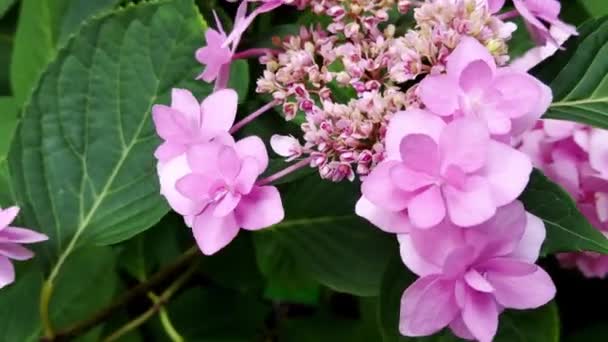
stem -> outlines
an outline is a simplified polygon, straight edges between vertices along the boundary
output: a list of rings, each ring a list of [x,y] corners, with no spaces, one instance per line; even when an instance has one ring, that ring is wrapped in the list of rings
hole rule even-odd
[[[302,168],[308,165],[313,157],[309,157],[302,160],[286,168],[271,175],[266,178],[260,180],[255,184],[260,186],[269,184],[281,178]]]
[[[519,14],[519,12],[515,9],[497,15],[497,18],[504,21],[505,20],[511,19],[517,17]]]
[[[106,342],[117,341],[120,337],[137,328],[149,319],[154,316],[155,313],[159,311],[166,302],[181,288],[195,272],[199,262],[195,262],[189,267],[187,271],[182,274],[158,297],[158,301],[149,309],[141,315],[129,322],[107,337],[102,341]]]
[[[164,306],[159,309],[159,317],[162,325],[168,337],[174,342],[184,342],[184,339],[175,328],[170,319],[168,312]],[[161,303],[160,297],[152,292],[151,291],[148,295],[155,305],[156,304]]]
[[[49,313],[50,301],[52,296],[53,288],[52,284],[44,281],[41,292],[40,305],[40,313],[41,321],[45,338],[53,339],[55,335],[53,329],[52,324]]]
[[[279,50],[266,48],[253,48],[243,51],[239,52],[233,55],[232,60],[243,59],[251,58],[256,57],[262,56],[268,54],[275,54],[279,52]]]
[[[90,317],[74,324],[63,330],[59,331],[54,334],[48,334],[45,326],[45,336],[42,341],[62,341],[67,340],[85,333],[92,328],[110,318],[116,312],[136,298],[147,293],[152,289],[163,283],[168,279],[174,276],[199,255],[197,246],[193,246],[181,255],[175,262],[159,271],[153,275],[145,282],[134,287],[119,297],[113,302]],[[45,296],[45,290],[43,287],[41,302],[41,307]],[[46,308],[48,308],[48,302],[46,302]]]
[[[250,114],[238,122],[230,129],[229,133],[233,134],[256,118],[275,106],[280,102],[276,100],[274,100],[263,106],[256,111]]]

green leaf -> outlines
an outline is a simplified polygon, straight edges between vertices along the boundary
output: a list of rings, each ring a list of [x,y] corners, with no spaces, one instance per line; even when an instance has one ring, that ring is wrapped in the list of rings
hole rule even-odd
[[[0,97],[0,207],[6,207],[14,204],[14,197],[12,193],[9,173],[7,161],[7,155],[17,122],[17,115],[18,111],[14,99],[9,97]]]
[[[604,0],[577,0],[590,15],[594,17],[599,17],[608,14],[608,3]]]
[[[579,251],[594,251],[608,255],[608,241],[600,231],[592,226],[588,221],[579,211],[569,194],[558,185],[551,181],[539,171],[535,170],[532,175],[530,182],[520,198],[528,211],[542,219],[547,230],[547,237],[543,245],[542,254],[547,255],[558,252]]]
[[[58,258],[49,279],[55,278],[65,260],[77,246],[93,244],[106,245],[126,240],[157,223],[168,211],[165,201],[159,194],[153,152],[158,142],[151,120],[150,109],[154,103],[167,103],[171,87],[190,88],[199,96],[210,92],[210,86],[193,80],[199,68],[191,53],[199,46],[205,25],[191,0],[176,0],[142,4],[125,8],[91,21],[68,43],[42,77],[39,85],[26,108],[11,149],[9,161],[15,189],[27,226],[36,227],[51,238],[43,246],[50,259]]]
[[[554,97],[554,101],[545,117],[579,122],[608,129],[608,17],[600,20],[593,20],[588,22],[580,28],[580,36],[570,40],[566,47],[566,52],[559,54],[543,66],[539,72],[542,79],[552,87]]]
[[[75,253],[74,257],[66,262],[64,271],[57,279],[55,286],[55,295],[51,301],[49,317],[55,326],[62,328],[86,317],[107,304],[112,297],[117,287],[118,281],[115,266],[116,259],[115,254],[109,247],[96,247],[79,250]],[[21,273],[18,267],[16,282],[0,292],[0,317],[4,318],[0,322],[0,341],[19,341],[30,342],[39,341],[39,336],[42,330],[40,322],[39,306],[41,289],[43,278],[41,269],[33,262],[28,262],[26,271]],[[95,340],[101,329],[97,328],[85,336],[86,340]]]
[[[4,15],[11,7],[15,2],[15,0],[0,0],[0,17],[1,19]]]
[[[250,78],[249,63],[245,60],[238,60],[233,62],[231,66],[230,78],[229,80],[228,87],[233,89],[239,94],[238,99],[239,104],[244,103],[247,98],[249,88]]]
[[[401,261],[398,255],[395,255],[385,273],[380,297],[378,321],[382,330],[384,342],[452,342],[465,341],[455,337],[447,328],[436,335],[420,338],[413,338],[400,335],[398,328],[399,320],[400,301],[405,289],[415,281],[416,276],[407,270],[406,266]],[[538,309],[521,311],[513,310],[508,310],[501,314],[498,332],[493,342],[559,342],[559,318],[555,302],[550,303]]]
[[[98,13],[113,7],[120,0],[22,0],[17,30],[15,38],[12,60],[11,73],[12,91],[20,107],[28,97],[45,68],[56,55],[58,50],[67,40],[69,36],[76,32],[83,21]]]
[[[360,195],[358,184],[346,182],[334,183],[320,180],[318,175],[314,174],[291,183],[285,184],[282,191],[286,216],[285,220],[272,228],[261,231],[255,234],[267,234],[293,256],[300,268],[321,283],[335,290],[363,296],[373,296],[378,294],[383,273],[392,249],[396,248],[394,238],[372,226],[354,213],[355,204]],[[352,271],[355,264],[356,272]]]

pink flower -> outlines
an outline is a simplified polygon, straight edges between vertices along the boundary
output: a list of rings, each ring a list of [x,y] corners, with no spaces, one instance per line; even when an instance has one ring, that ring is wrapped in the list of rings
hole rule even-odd
[[[161,162],[165,162],[185,152],[189,145],[209,141],[214,138],[221,138],[226,135],[233,124],[236,116],[238,99],[235,91],[228,89],[218,91],[210,95],[200,104],[188,90],[180,89],[173,89],[171,106],[155,105],[152,109],[153,118],[157,133],[164,141],[155,152],[156,158]]]
[[[514,202],[501,208],[491,220],[470,229],[461,229],[445,221],[438,227],[427,230],[413,230],[411,234],[399,235],[401,254],[404,263],[421,278],[406,289],[401,300],[400,331],[407,336],[424,336],[433,334],[448,326],[459,337],[487,342],[492,340],[497,331],[499,314],[504,308],[519,309],[531,309],[544,305],[554,297],[556,291],[553,282],[545,271],[534,264],[545,236],[545,229],[541,220],[525,212],[522,203]]]
[[[218,31],[208,28],[205,34],[207,45],[197,50],[195,56],[199,63],[205,65],[205,70],[197,78],[205,81],[206,82],[212,82],[217,79],[221,80],[229,77],[230,65],[233,55],[232,50],[228,47],[222,47],[227,38],[226,34],[220,26]]]
[[[248,230],[258,230],[280,222],[284,216],[280,195],[274,186],[255,186],[256,179],[267,168],[268,158],[266,148],[259,137],[249,137],[232,144],[218,141],[213,141],[192,146],[186,154],[172,160],[159,172],[163,193],[174,210],[185,216],[187,221],[192,225],[194,235],[201,250],[208,255],[214,254],[235,238],[240,228]]]
[[[285,0],[243,0],[239,6],[233,30],[224,42],[224,46],[230,44],[237,45],[242,35],[252,23],[258,15],[269,12],[277,8],[283,4]],[[246,15],[247,7],[248,2],[260,2],[263,3],[248,15]]]
[[[487,49],[475,39],[466,36],[447,59],[447,73],[439,75],[429,75],[420,84],[420,96],[425,106],[434,113],[443,116],[472,116],[484,119],[492,135],[516,135],[533,126],[535,122],[548,108],[552,100],[552,94],[550,88],[528,74],[509,68],[497,68],[494,59]]]
[[[560,45],[553,36],[550,31],[551,27],[557,27],[558,29],[571,35],[577,35],[576,28],[561,21],[558,17],[561,10],[561,5],[559,1],[555,0],[513,0],[513,4],[524,20],[529,31],[533,38],[538,44],[543,45],[548,42],[550,42],[558,46]]]
[[[292,136],[273,135],[270,142],[272,148],[274,152],[283,157],[287,158],[286,161],[291,161],[299,157],[303,154],[303,148],[298,140]]]
[[[10,259],[17,260],[26,260],[33,257],[34,253],[20,245],[39,242],[47,240],[47,236],[28,229],[9,226],[15,218],[19,212],[19,207],[11,207],[6,209],[0,209],[0,288],[12,283],[15,278],[15,271]]]
[[[403,220],[407,215],[415,227],[425,229],[439,224],[447,214],[454,224],[464,227],[476,225],[491,218],[498,208],[515,200],[525,188],[533,165],[526,155],[504,144],[491,139],[488,130],[481,121],[471,118],[459,118],[446,125],[439,117],[421,110],[411,110],[395,114],[388,127],[386,138],[387,159],[378,165],[365,180],[362,186],[363,197],[357,205],[356,212],[388,232],[402,232],[407,230]]]

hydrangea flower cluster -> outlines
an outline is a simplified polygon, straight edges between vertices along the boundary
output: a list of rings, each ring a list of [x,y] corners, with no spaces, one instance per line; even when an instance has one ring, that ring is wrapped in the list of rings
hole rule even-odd
[[[544,171],[547,176],[567,190],[577,203],[579,209],[593,225],[608,237],[608,131],[575,123],[552,120],[544,120],[536,125],[534,130],[525,133],[521,143],[520,149],[531,157],[536,167]],[[585,276],[604,278],[608,273],[608,257],[591,252],[557,254],[558,259],[564,267],[577,267]]]
[[[515,10],[501,13],[505,0],[353,1],[321,0],[241,0],[232,33],[226,34],[220,25],[206,32],[207,44],[195,54],[205,68],[199,79],[215,83],[216,91],[200,103],[186,90],[174,89],[171,106],[158,105],[153,108],[154,123],[163,142],[156,152],[161,191],[173,209],[184,216],[204,254],[213,254],[228,244],[241,229],[263,229],[281,221],[284,215],[280,194],[270,183],[303,166],[318,168],[321,178],[337,181],[362,179],[361,196],[354,211],[377,227],[398,237],[403,264],[420,277],[403,293],[399,330],[405,336],[426,336],[448,327],[459,337],[488,342],[496,335],[499,314],[505,309],[531,309],[545,304],[555,296],[555,286],[545,271],[535,265],[545,236],[544,224],[517,201],[527,184],[534,165],[550,171],[555,160],[570,166],[556,168],[556,176],[577,184],[572,189],[581,190],[582,181],[568,172],[592,172],[595,183],[608,173],[604,152],[595,141],[606,137],[577,125],[566,128],[536,123],[552,102],[552,90],[521,68],[509,65],[508,42],[516,26],[507,20],[520,15],[538,42],[556,49],[575,30],[558,19],[559,1],[514,0]],[[298,33],[276,42],[276,48],[238,51],[239,40],[255,17],[285,4],[331,17],[329,26],[302,27]],[[280,108],[285,119],[300,124],[302,137],[274,135],[269,142],[274,152],[292,164],[270,177],[259,179],[269,163],[265,143],[254,135],[237,141],[232,134],[275,106]],[[234,125],[238,95],[226,87],[232,60],[257,56],[266,69],[256,85],[258,93],[271,95],[272,100]],[[401,15],[413,10],[415,28],[399,34],[387,15],[395,8]],[[580,199],[585,203],[593,196],[598,220],[608,221],[607,196],[586,195]],[[537,63],[551,53],[545,50],[526,56],[526,65]],[[252,3],[259,3],[251,12],[248,7]],[[561,138],[547,136],[558,131]]]

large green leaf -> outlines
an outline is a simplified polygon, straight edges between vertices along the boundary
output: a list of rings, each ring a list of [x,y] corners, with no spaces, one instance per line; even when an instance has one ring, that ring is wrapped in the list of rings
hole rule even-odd
[[[41,74],[57,53],[59,47],[65,43],[70,35],[76,32],[83,21],[98,13],[113,7],[120,0],[22,0],[17,30],[15,39],[11,69],[11,80],[13,93],[20,107],[25,101],[34,87]]]
[[[360,195],[358,185],[349,182],[333,183],[320,180],[316,173],[284,186],[282,191],[286,216],[285,220],[270,229],[264,230],[255,234],[267,234],[293,256],[299,267],[319,282],[336,290],[364,296],[378,295],[382,275],[392,249],[396,248],[393,237],[378,230],[354,213],[355,203]]]
[[[191,0],[176,0],[142,4],[122,9],[91,21],[61,51],[45,73],[25,110],[9,155],[9,161],[16,193],[23,210],[23,217],[28,226],[35,227],[51,237],[44,250],[51,259],[58,258],[51,273],[51,284],[65,260],[77,246],[87,244],[112,244],[129,238],[153,225],[169,210],[159,193],[153,151],[159,143],[150,118],[150,109],[154,103],[167,103],[171,88],[175,86],[193,89],[198,96],[210,92],[210,87],[194,80],[199,67],[191,54],[201,43],[205,25]]]
[[[378,321],[382,330],[384,342],[454,342],[465,341],[456,337],[447,329],[433,336],[418,338],[411,338],[400,335],[398,328],[399,322],[399,314],[401,297],[406,288],[415,281],[416,276],[408,271],[397,255],[395,255],[385,273],[380,297]],[[508,310],[501,314],[498,332],[493,342],[559,342],[559,318],[556,305],[552,302],[536,310],[517,311],[513,310]]]
[[[595,251],[608,255],[608,239],[589,223],[579,211],[568,193],[559,186],[551,181],[539,171],[535,171],[532,175],[531,180],[521,198],[527,210],[533,214],[543,219],[547,232],[547,237],[543,245],[542,252],[544,256],[558,252],[577,251]]]
[[[576,0],[581,4],[588,14],[594,17],[602,16],[608,14],[608,3],[604,0]]]
[[[12,192],[7,161],[7,156],[9,148],[17,122],[17,106],[13,98],[9,97],[0,97],[0,207],[6,207],[14,204],[14,200]]]
[[[554,101],[545,117],[567,120],[576,121],[608,129],[608,22],[606,17],[602,19],[589,21],[580,28],[581,34],[566,45],[567,50],[560,55],[559,54],[543,66],[539,72],[540,77],[551,86],[554,96]]]
[[[86,317],[102,307],[111,299],[117,287],[118,281],[115,267],[116,257],[114,252],[108,247],[96,247],[79,250],[65,265],[65,271],[58,278],[55,284],[55,295],[50,303],[49,318],[54,325],[62,328]],[[40,292],[43,280],[42,270],[34,263],[30,262],[23,273],[18,269],[16,282],[0,292],[0,341],[20,341],[29,342],[38,341],[42,330],[39,311]],[[88,340],[96,340],[95,336],[99,333],[100,329],[96,329],[86,336]]]
[[[15,0],[0,0],[0,18],[2,18],[6,12],[10,9],[10,7],[14,4]]]

